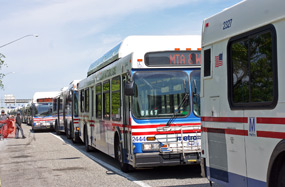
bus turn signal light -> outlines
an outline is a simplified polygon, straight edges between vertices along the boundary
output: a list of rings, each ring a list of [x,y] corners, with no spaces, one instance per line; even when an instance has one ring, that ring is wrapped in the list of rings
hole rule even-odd
[[[147,141],[153,141],[157,139],[154,137],[147,137]]]

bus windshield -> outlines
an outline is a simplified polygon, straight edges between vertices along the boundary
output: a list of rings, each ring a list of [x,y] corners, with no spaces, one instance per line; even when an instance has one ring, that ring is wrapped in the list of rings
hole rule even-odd
[[[189,79],[186,73],[182,71],[170,71],[166,72],[162,71],[149,71],[145,72],[138,72],[134,74],[134,84],[135,94],[133,98],[133,102],[132,109],[133,115],[137,118],[167,118],[172,117],[175,112],[178,117],[187,117],[190,113],[190,109],[189,98],[184,103],[178,110],[179,105],[183,102],[183,99],[186,94],[188,94],[186,97],[189,97],[189,83]]]
[[[52,105],[51,103],[39,103],[41,104],[36,104],[35,107],[35,116],[47,116],[51,115]]]
[[[193,109],[193,113],[197,116],[200,117],[200,70],[197,70],[193,71],[190,75],[191,84],[192,96]]]

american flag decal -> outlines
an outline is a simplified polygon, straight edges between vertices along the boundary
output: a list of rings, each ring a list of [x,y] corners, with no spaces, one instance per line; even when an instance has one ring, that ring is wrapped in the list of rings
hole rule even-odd
[[[218,67],[223,65],[223,54],[221,53],[217,56],[215,56],[215,67]]]

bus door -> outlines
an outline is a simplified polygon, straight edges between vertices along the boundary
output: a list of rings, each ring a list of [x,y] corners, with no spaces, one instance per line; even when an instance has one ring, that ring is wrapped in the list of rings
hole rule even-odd
[[[132,151],[132,134],[130,120],[130,96],[125,96],[124,90],[125,86],[125,83],[130,80],[126,74],[122,76],[123,83],[122,85],[122,89],[123,107],[123,126],[124,132],[122,133],[124,142],[123,148],[125,149],[126,153],[131,154],[132,154],[131,149]]]

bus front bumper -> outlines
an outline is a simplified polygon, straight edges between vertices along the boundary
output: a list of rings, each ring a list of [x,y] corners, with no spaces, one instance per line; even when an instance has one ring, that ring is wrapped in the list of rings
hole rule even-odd
[[[135,156],[135,167],[139,168],[146,167],[168,166],[182,165],[186,165],[193,164],[193,165],[200,164],[200,154],[199,152],[195,152],[193,153],[185,153],[185,158],[184,158],[182,153],[169,153],[165,154],[157,153],[137,153]]]
[[[45,130],[51,129],[55,128],[54,127],[53,123],[43,122],[41,123],[36,123],[33,125],[33,129],[38,130],[44,130],[47,129]]]

